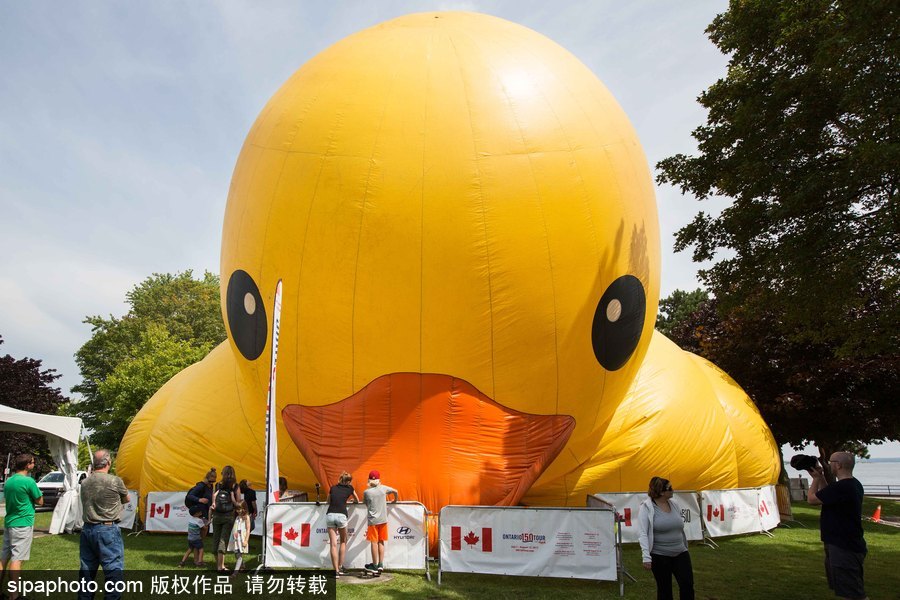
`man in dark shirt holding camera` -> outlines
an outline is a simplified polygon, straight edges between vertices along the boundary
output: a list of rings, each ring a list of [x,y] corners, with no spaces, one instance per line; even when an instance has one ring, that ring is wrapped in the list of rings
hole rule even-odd
[[[863,494],[863,486],[852,474],[855,463],[854,455],[847,452],[836,452],[830,456],[829,466],[836,482],[827,484],[822,467],[817,466],[809,472],[812,477],[812,482],[808,491],[808,503],[821,506],[820,525],[821,540],[824,544],[826,574],[829,586],[838,597],[854,600],[863,600],[867,599],[863,582],[863,565],[867,550],[861,523]]]

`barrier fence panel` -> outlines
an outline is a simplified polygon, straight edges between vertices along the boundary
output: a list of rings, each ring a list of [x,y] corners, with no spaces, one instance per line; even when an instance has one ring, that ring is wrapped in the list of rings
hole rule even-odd
[[[124,505],[124,509],[119,521],[118,526],[123,529],[133,529],[138,503],[138,492],[134,490],[128,490],[128,502]]]
[[[758,510],[760,517],[762,531],[768,531],[777,527],[781,521],[778,500],[775,486],[765,486],[759,489],[759,503]]]
[[[690,492],[676,492],[673,497],[679,503],[682,508],[682,517],[685,522],[684,528],[686,536],[689,541],[698,541],[703,539],[703,534],[702,515],[700,507],[700,498],[698,492],[692,491]]]
[[[641,503],[648,497],[646,492],[627,492],[625,493],[599,493],[588,497],[588,506],[602,506],[604,502],[614,506],[621,519],[620,523],[623,543],[637,543],[639,539],[639,530],[638,517]],[[679,503],[682,508],[685,535],[689,541],[703,540],[702,519],[697,491],[678,491],[673,496],[674,500]]]
[[[265,494],[258,492],[256,501],[257,503],[257,515],[254,520],[251,535],[261,537],[264,531],[264,518],[266,503]]]
[[[186,533],[190,516],[189,511],[184,503],[186,492],[149,492],[146,503],[147,510],[144,529],[149,532],[165,532]],[[129,490],[129,503],[125,509],[120,527],[129,528],[133,527],[134,516],[137,506],[137,492]],[[266,502],[262,494],[258,494],[257,499],[258,512],[251,536],[261,536],[264,529],[263,524],[263,515]],[[130,509],[132,513],[131,520],[127,527],[124,523]],[[213,531],[212,523],[209,523],[209,532]],[[134,507],[129,509],[133,498]]]
[[[184,503],[186,492],[149,492],[146,502],[147,509],[145,521],[145,531],[152,532],[186,532],[189,516],[188,510]]]
[[[283,502],[269,505],[266,517],[266,547],[265,564],[269,567],[331,568],[329,541],[325,518],[327,504]],[[389,537],[385,545],[385,556],[384,565],[386,569],[426,570],[427,541],[424,504],[415,502],[388,503],[388,525]],[[364,504],[349,504],[348,509],[348,537],[345,566],[355,569],[362,569],[365,564],[371,562],[370,545],[365,536],[367,528],[366,509]]]
[[[755,533],[762,531],[760,515],[759,492],[755,487],[750,489],[716,490],[707,490],[700,492],[703,516],[706,529],[712,537],[716,537],[740,534]]]
[[[440,572],[450,572],[593,579],[605,581],[616,581],[618,577],[616,554],[614,513],[607,509],[582,508],[482,507],[448,506],[440,511]]]
[[[793,520],[790,491],[787,485],[778,484],[775,487],[777,501],[780,520]]]

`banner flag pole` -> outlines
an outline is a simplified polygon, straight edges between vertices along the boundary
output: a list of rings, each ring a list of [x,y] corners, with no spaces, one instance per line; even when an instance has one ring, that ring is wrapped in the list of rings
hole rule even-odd
[[[274,502],[278,502],[280,496],[278,483],[279,475],[276,418],[276,370],[282,300],[282,280],[279,279],[276,286],[273,313],[271,359],[270,373],[266,412],[266,506],[264,510],[262,545],[262,559],[260,563],[260,568],[265,568],[266,541],[268,536],[267,522],[266,518],[269,505]]]

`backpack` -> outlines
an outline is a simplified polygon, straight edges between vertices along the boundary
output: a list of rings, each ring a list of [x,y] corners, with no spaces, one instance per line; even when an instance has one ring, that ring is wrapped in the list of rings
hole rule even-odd
[[[234,506],[231,490],[230,490],[221,487],[217,489],[215,497],[215,511],[218,513],[226,513],[233,512]]]
[[[204,482],[198,482],[194,487],[190,489],[185,497],[184,504],[189,510],[191,509],[199,503],[191,497],[197,497],[202,495],[202,486],[205,486]]]

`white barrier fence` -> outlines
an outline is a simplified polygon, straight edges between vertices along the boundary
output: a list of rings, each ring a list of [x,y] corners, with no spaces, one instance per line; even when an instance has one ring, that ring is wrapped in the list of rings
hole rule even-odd
[[[761,523],[761,530],[768,531],[777,527],[781,521],[776,486],[767,486],[760,489],[759,494],[759,511]]]
[[[327,504],[285,502],[270,505],[267,513],[265,565],[269,567],[331,568],[329,541],[325,518]],[[385,544],[384,568],[393,569],[425,570],[428,544],[424,504],[413,502],[400,502],[387,504],[389,538]],[[348,539],[344,566],[362,569],[365,564],[371,562],[370,544],[366,539],[367,524],[365,504],[349,504],[348,509]]]
[[[493,507],[447,506],[440,511],[440,572],[452,572],[590,579],[615,582],[618,578],[615,535],[614,514],[611,510],[589,508]]]
[[[705,491],[700,492],[705,527],[711,537],[715,537],[751,533],[760,533],[776,527],[780,522],[774,486],[767,486],[762,488],[750,488],[729,490]]]
[[[639,531],[638,516],[641,504],[647,497],[647,493],[605,493],[588,496],[588,506],[604,506],[603,502],[613,505],[621,518],[620,523],[623,543],[637,543],[639,538]],[[681,506],[685,535],[689,541],[703,540],[702,520],[698,496],[696,492],[676,492],[672,498]]]
[[[137,490],[128,490],[128,502],[124,505],[124,509],[119,521],[118,526],[123,529],[132,529],[134,525],[137,509],[139,496]]]
[[[149,532],[186,532],[190,516],[184,502],[186,492],[150,492],[147,497],[144,524],[145,530]]]
[[[184,502],[187,492],[150,492],[147,496],[144,529],[149,532],[163,532],[186,533],[190,514]],[[265,499],[258,493],[257,500],[257,506],[258,512],[254,527],[250,535],[262,535],[263,527],[263,517],[265,505]]]
[[[688,540],[695,541],[704,539],[704,530],[709,537],[765,532],[777,527],[780,522],[775,486],[765,486],[760,488],[746,488],[727,490],[715,490],[675,492],[674,499],[683,507],[682,516],[685,521],[685,533]],[[628,493],[600,493],[587,497],[587,506],[600,506],[613,505],[621,518],[622,542],[627,543],[638,543],[639,531],[637,517],[641,502],[648,497],[645,492]]]

